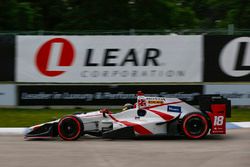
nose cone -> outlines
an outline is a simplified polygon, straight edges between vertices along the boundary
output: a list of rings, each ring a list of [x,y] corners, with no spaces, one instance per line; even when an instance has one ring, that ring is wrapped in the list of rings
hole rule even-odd
[[[26,128],[24,131],[24,136],[26,137],[29,133],[33,131],[33,128],[31,126],[30,128]]]
[[[56,128],[56,124],[52,123],[44,123],[46,124],[42,124],[31,127],[26,129],[24,134],[26,140],[27,139],[39,139],[50,138],[54,136],[54,124]]]

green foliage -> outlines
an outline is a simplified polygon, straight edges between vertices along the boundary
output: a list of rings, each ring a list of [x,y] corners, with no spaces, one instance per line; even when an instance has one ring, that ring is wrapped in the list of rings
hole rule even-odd
[[[26,2],[22,2],[24,3],[18,3],[17,8],[15,19],[16,24],[15,25],[15,29],[20,30],[31,30],[35,28],[36,16],[36,11],[33,9],[32,9],[30,4]]]
[[[17,4],[16,0],[1,0],[0,3],[0,30],[12,30],[12,28],[15,23],[15,17],[17,13]]]
[[[111,30],[134,29],[174,29],[197,28],[226,28],[228,24],[233,24],[238,28],[250,28],[250,1],[244,0],[39,0],[0,0],[0,30],[46,30],[51,31],[64,30],[68,31],[97,30]]]

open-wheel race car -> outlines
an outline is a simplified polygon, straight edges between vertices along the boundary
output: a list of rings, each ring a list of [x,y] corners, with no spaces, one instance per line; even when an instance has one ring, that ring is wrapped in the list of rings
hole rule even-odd
[[[151,136],[155,135],[176,136],[185,136],[192,139],[198,139],[207,135],[208,133],[213,134],[226,134],[226,117],[230,117],[231,113],[231,106],[230,101],[220,96],[206,95],[202,95],[198,98],[199,106],[195,107],[177,98],[151,97],[144,96],[142,92],[138,91],[137,96],[137,102],[133,105],[131,105],[121,112],[113,114],[108,109],[104,109],[87,113],[78,113],[66,116],[60,119],[31,127],[26,130],[25,137],[26,139],[43,138],[50,138],[60,136],[61,139],[69,141],[76,140],[80,137],[86,134],[105,138],[132,138],[138,136]]]

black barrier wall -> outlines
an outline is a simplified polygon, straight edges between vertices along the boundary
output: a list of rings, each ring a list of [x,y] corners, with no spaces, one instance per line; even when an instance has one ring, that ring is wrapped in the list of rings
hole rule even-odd
[[[172,97],[176,97],[186,101],[191,104],[197,104],[193,97],[196,95],[201,95],[204,88],[200,85],[143,85],[103,86],[76,86],[64,85],[66,86],[58,85],[53,85],[47,86],[40,85],[36,86],[18,86],[18,104],[22,106],[45,105],[100,105],[104,106],[113,105],[123,105],[126,103],[132,103],[132,104],[136,102],[136,94],[138,90],[145,92],[145,94],[151,96]]]
[[[202,81],[209,82],[225,82],[232,81],[241,82],[250,81],[250,37],[238,36],[205,36],[204,39],[204,65],[203,63],[204,69],[204,74],[203,72],[204,80]]]
[[[14,61],[15,54],[14,50],[15,46],[15,36],[13,35],[0,35],[0,81],[14,81]]]

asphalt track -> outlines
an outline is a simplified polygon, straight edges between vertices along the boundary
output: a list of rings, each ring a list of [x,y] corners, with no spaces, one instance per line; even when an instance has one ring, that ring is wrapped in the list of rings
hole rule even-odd
[[[0,167],[71,167],[250,167],[250,128],[245,129],[231,129],[226,136],[209,136],[201,140],[193,140],[169,138],[148,138],[128,140],[111,140],[86,137],[74,142],[70,142],[62,141],[59,139],[39,141],[24,141],[23,136],[0,136]]]

